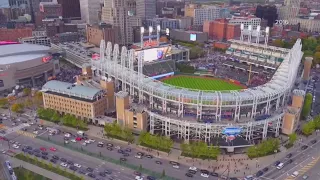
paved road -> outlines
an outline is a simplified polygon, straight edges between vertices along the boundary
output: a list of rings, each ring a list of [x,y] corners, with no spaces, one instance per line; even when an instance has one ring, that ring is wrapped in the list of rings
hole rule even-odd
[[[11,177],[7,168],[4,164],[4,163],[6,160],[5,155],[1,154],[0,155],[0,163],[1,161],[0,168],[0,179],[3,180],[11,180]]]
[[[185,174],[189,167],[180,164],[180,169],[175,169],[170,165],[169,161],[159,158],[154,157],[150,159],[145,157],[141,159],[134,158],[137,152],[131,147],[136,145],[131,145],[131,146],[120,144],[122,145],[113,143],[114,147],[119,145],[122,149],[131,148],[130,156],[126,158],[128,162],[136,165],[137,166],[141,165],[141,166],[156,172],[161,173],[164,169],[168,176],[174,177],[179,179],[208,179],[202,177],[201,177],[199,172],[192,178],[185,177]],[[25,127],[27,131],[18,130],[12,126],[12,122],[8,120],[3,122],[7,126],[16,130],[15,132],[7,133],[7,139],[15,139],[22,144],[24,144],[20,142],[29,142],[28,144],[34,147],[45,147],[50,148],[50,146],[55,146],[58,150],[60,147],[52,145],[45,145],[46,142],[34,138],[33,132],[38,125],[32,125],[29,127]],[[97,142],[101,141],[105,144],[112,142],[109,141],[90,137],[88,137],[97,141],[86,146],[80,145],[83,141],[75,143],[71,142],[67,145],[79,148],[82,146],[83,149],[97,154],[101,154],[105,156],[111,157],[115,159],[119,159],[124,156],[116,151],[118,150],[114,148],[112,151],[107,150],[106,146],[102,147],[104,148],[97,147]],[[49,136],[49,133],[44,130],[37,129],[38,135],[47,138],[49,137],[52,141],[63,143],[64,139],[63,133],[53,136]],[[84,166],[95,167],[95,169],[102,169],[99,167],[113,167],[114,165],[107,166],[101,162],[100,163],[90,162],[87,161],[87,156],[80,154],[81,162]],[[56,151],[59,157],[66,157],[66,159],[78,159],[79,157],[69,153],[65,154],[60,151]],[[117,169],[118,173],[122,174],[124,170],[122,169]],[[161,161],[163,165],[156,164],[156,161]],[[134,179],[132,170],[129,177]],[[76,134],[76,132],[68,131],[74,135]],[[20,122],[21,124],[24,118],[20,118]],[[209,179],[218,179],[215,177],[210,177]],[[128,177],[127,175],[122,179],[124,180]]]
[[[296,147],[287,152],[289,153],[287,154],[292,153],[292,157],[290,159],[294,160],[293,161],[292,163],[289,163],[289,158],[281,159],[280,158],[280,162],[284,163],[286,165],[280,170],[276,169],[276,167],[272,165],[269,166],[269,171],[264,174],[261,178],[262,179],[266,179],[270,180],[270,179],[274,180],[278,180],[287,179],[285,178],[289,176],[295,171],[297,171],[307,165],[320,155],[319,151],[320,147],[320,141],[312,145],[310,142],[313,139],[309,139],[309,140],[302,143],[300,144],[303,145],[307,145],[310,147],[305,150],[301,150],[299,146],[298,150]]]
[[[320,178],[320,161],[317,162],[319,163],[317,163],[304,174],[310,177],[307,179],[314,180],[319,180]],[[302,177],[300,177],[296,179],[300,180],[304,180],[303,179]]]

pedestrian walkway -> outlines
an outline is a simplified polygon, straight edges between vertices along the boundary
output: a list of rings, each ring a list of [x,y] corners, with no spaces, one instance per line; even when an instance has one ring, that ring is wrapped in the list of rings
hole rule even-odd
[[[52,172],[39,167],[26,162],[20,160],[15,158],[11,158],[10,161],[12,163],[13,167],[18,167],[22,166],[24,168],[34,172],[38,174],[53,180],[70,180],[67,178]]]
[[[37,135],[34,134],[29,132],[19,130],[17,131],[16,132],[16,133],[21,135],[26,136],[33,138],[35,138]]]
[[[298,169],[299,175],[303,175],[305,173],[315,165],[316,165],[319,160],[320,160],[320,156],[314,159],[308,164],[299,170]],[[288,180],[290,180],[297,179],[291,176],[289,176],[285,179]]]

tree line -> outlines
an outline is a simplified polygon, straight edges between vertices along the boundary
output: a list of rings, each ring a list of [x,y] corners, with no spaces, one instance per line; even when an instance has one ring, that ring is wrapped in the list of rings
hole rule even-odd
[[[260,144],[253,146],[252,146],[247,149],[247,153],[248,157],[252,159],[253,158],[261,157],[269,155],[276,153],[279,149],[280,142],[278,138],[269,138],[271,139],[263,140]]]
[[[170,137],[163,136],[157,135],[153,135],[147,132],[141,132],[139,136],[139,144],[143,146],[147,147],[161,151],[167,152],[171,152],[170,151],[172,147],[174,142],[173,141]]]
[[[187,143],[182,143],[180,146],[182,152],[182,156],[190,157],[194,158],[209,159],[217,159],[218,155],[220,155],[220,148],[215,146],[208,146],[205,142],[199,141],[195,142]]]
[[[301,113],[301,117],[302,119],[306,119],[310,114],[312,106],[313,97],[311,93],[307,93],[305,97],[304,103]]]
[[[71,127],[80,129],[81,130],[88,130],[86,122],[82,120],[77,118],[76,116],[69,114],[61,115],[56,111],[52,109],[38,108],[37,110],[37,114],[39,118],[56,123],[62,123],[63,125]]]
[[[307,136],[312,135],[315,131],[320,129],[320,115],[319,115],[315,117],[314,118],[314,119],[308,122],[303,125],[301,130],[304,135]]]
[[[134,137],[132,133],[132,130],[125,126],[125,127],[120,126],[115,120],[113,123],[109,123],[104,126],[105,135],[110,138],[114,138],[126,141],[131,143],[134,142]]]

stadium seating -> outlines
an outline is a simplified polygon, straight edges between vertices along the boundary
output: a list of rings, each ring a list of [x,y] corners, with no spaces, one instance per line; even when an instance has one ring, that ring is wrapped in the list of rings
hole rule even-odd
[[[154,76],[168,73],[173,72],[176,70],[175,62],[172,60],[169,60],[165,61],[157,61],[149,63],[144,64],[143,70],[143,74],[144,74],[151,77]]]

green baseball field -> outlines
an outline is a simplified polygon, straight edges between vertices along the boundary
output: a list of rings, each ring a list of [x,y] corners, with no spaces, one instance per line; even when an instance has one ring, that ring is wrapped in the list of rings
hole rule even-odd
[[[179,76],[174,76],[163,79],[161,81],[167,84],[169,84],[175,86],[187,88],[191,89],[206,90],[214,90],[218,91],[227,90],[238,90],[243,89],[246,87],[237,84],[226,81],[226,80],[208,77],[200,76],[193,76],[177,75]]]

